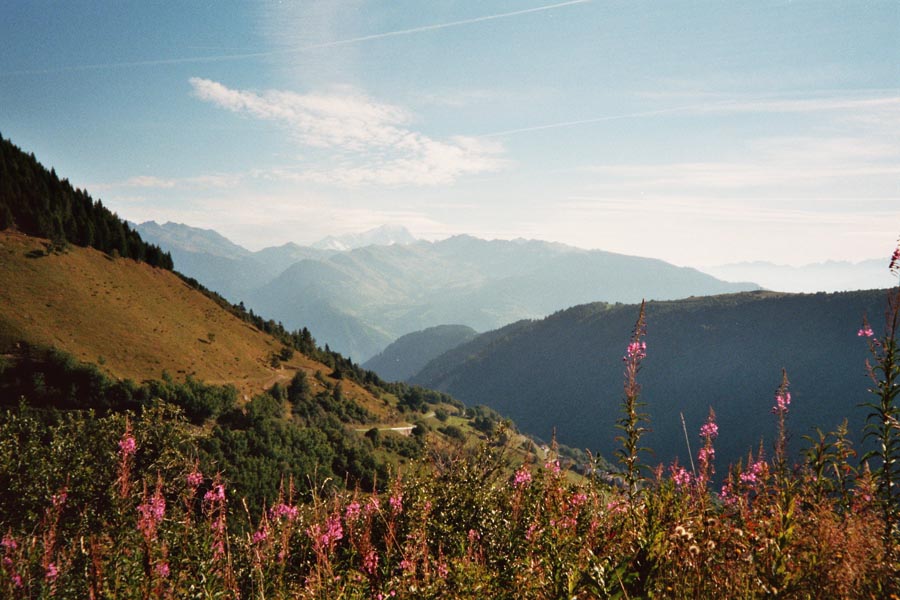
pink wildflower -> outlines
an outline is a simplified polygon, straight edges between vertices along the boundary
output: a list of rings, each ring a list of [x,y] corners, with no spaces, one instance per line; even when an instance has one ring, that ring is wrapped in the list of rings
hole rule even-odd
[[[168,577],[170,572],[169,564],[164,561],[163,562],[157,563],[155,567],[155,571],[158,577],[164,579]]]
[[[204,501],[211,503],[220,502],[224,502],[225,498],[225,492],[224,485],[220,484],[217,484],[204,495]]]
[[[354,522],[358,520],[361,512],[361,507],[358,502],[354,501],[347,505],[345,509],[344,516],[346,522]]]
[[[51,496],[51,502],[55,508],[60,508],[66,503],[67,497],[67,493],[64,488],[59,494],[55,494]]]
[[[515,472],[513,483],[514,487],[518,488],[522,487],[526,485],[532,481],[532,476],[529,470],[523,465],[520,469]]]
[[[549,470],[552,474],[556,475],[560,473],[560,469],[561,471],[559,460],[548,461],[545,465],[545,469]]]
[[[369,549],[364,557],[363,562],[363,570],[370,575],[374,575],[377,569],[379,562],[379,557],[374,549]]]
[[[402,501],[403,497],[402,492],[398,492],[397,492],[389,498],[389,503],[393,512],[398,514],[402,512],[403,508],[403,504]]]
[[[633,341],[628,346],[626,356],[622,359],[626,361],[631,360],[640,360],[646,357],[646,350],[647,346],[645,341]]]
[[[8,532],[2,539],[0,543],[4,549],[11,551],[15,551],[18,547],[17,543],[14,538],[12,538]]]
[[[873,337],[874,332],[870,326],[866,325],[863,328],[859,329],[857,333],[858,337]]]
[[[740,478],[741,482],[751,486],[755,486],[768,469],[768,464],[764,461],[758,461],[749,466],[748,470],[741,473]]]
[[[326,519],[324,526],[317,523],[307,528],[306,533],[312,539],[317,552],[327,549],[332,549],[335,543],[343,538],[343,531],[339,516],[333,516]]]
[[[137,506],[137,510],[139,514],[138,523],[138,528],[146,539],[151,540],[156,538],[156,529],[163,519],[165,514],[166,504],[158,488],[156,493],[144,503]]]
[[[438,577],[444,579],[448,576],[449,572],[449,568],[447,564],[442,559],[436,566],[436,570]]]
[[[723,503],[727,506],[733,505],[737,502],[737,498],[734,494],[730,483],[726,481],[722,486],[719,497]]]
[[[700,432],[700,436],[705,439],[715,439],[718,434],[718,427],[716,423],[710,420],[701,427]]]
[[[677,487],[683,487],[690,484],[691,480],[691,473],[682,467],[675,467],[674,464],[671,468],[672,478]]]
[[[479,532],[471,528],[468,532],[467,536],[469,540],[470,543],[473,543],[481,538]]]
[[[788,406],[790,405],[791,397],[790,392],[786,392],[782,393],[777,393],[775,397],[776,402],[772,410],[773,414],[784,414],[788,412]]]
[[[583,492],[579,492],[573,494],[569,499],[568,503],[570,507],[574,509],[579,507],[583,505],[587,500],[587,495]]]
[[[136,442],[134,438],[127,429],[118,443],[122,457],[133,455],[136,450]]]
[[[196,488],[202,484],[204,478],[202,472],[196,470],[186,475],[186,481],[189,486],[193,488]]]
[[[889,265],[889,270],[894,274],[900,267],[900,245],[894,250]]]
[[[277,519],[285,518],[289,521],[292,521],[296,519],[299,513],[299,509],[295,506],[288,505],[281,502],[280,504],[276,505],[270,509],[270,518]]]
[[[57,579],[58,575],[58,569],[55,564],[51,562],[46,568],[45,574],[45,578],[48,582],[53,583]]]
[[[265,541],[268,537],[268,527],[263,526],[252,535],[252,541],[255,545]]]

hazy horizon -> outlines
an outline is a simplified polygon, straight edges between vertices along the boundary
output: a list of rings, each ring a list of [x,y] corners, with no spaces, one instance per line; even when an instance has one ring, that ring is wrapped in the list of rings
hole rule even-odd
[[[896,52],[900,4],[893,2],[611,3],[598,0],[450,2],[336,0],[328,3],[108,4],[75,1],[48,7],[18,0],[0,6],[0,34],[6,42],[0,61],[0,133],[130,221],[172,221],[215,230],[248,249],[368,230],[382,224],[404,225],[418,238],[433,240],[464,233],[486,239],[539,239],[699,267],[753,261],[799,266],[831,260],[856,262],[890,255],[900,232],[900,53]]]

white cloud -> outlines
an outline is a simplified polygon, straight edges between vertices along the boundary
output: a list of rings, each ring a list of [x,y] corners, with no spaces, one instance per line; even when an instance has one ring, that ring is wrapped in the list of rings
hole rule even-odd
[[[197,97],[229,111],[264,120],[280,122],[287,126],[291,135],[302,145],[331,151],[330,163],[340,159],[341,166],[311,167],[298,171],[272,171],[270,177],[346,185],[378,184],[391,185],[433,185],[451,183],[461,176],[499,170],[508,163],[500,156],[504,150],[500,144],[475,138],[458,136],[443,140],[437,140],[409,128],[412,117],[402,108],[379,102],[346,88],[327,94],[319,93],[299,94],[294,92],[273,90],[264,92],[231,89],[217,82],[193,77],[190,82]]]

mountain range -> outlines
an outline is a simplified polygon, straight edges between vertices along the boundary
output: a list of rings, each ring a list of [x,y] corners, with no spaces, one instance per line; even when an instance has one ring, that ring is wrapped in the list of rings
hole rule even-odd
[[[317,339],[363,363],[402,335],[443,324],[459,324],[484,332],[524,318],[539,318],[565,307],[592,301],[635,302],[643,298],[668,299],[759,289],[754,283],[726,283],[694,269],[673,266],[660,260],[630,256],[533,240],[484,240],[462,234],[437,242],[409,241],[408,233],[397,229],[381,229],[356,241],[387,240],[386,244],[339,250],[330,241],[317,248],[288,244],[255,252],[242,249],[214,232],[168,223],[161,225],[151,222],[135,226],[142,236],[171,253],[177,269],[231,300],[283,323],[287,328],[308,327]],[[193,230],[197,239],[185,234]]]

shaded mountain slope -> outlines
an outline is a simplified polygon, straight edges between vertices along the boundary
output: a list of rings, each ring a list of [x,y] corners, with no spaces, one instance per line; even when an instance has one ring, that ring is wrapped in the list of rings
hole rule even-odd
[[[361,366],[374,371],[385,381],[403,381],[414,375],[433,359],[460,345],[473,339],[477,334],[476,330],[463,325],[442,325],[401,336],[380,353]]]
[[[721,434],[716,455],[725,461],[733,461],[764,439],[769,449],[774,423],[769,412],[783,366],[787,370],[794,399],[788,420],[796,442],[815,425],[830,431],[846,416],[857,429],[866,414],[856,405],[867,400],[865,366],[867,350],[855,334],[864,313],[877,325],[884,308],[885,290],[836,294],[792,295],[759,292],[647,304],[648,352],[640,378],[653,432],[647,436],[647,444],[657,452],[651,462],[667,462],[678,456],[688,462],[679,413],[683,411],[690,431],[696,431],[711,406],[718,415]],[[564,310],[541,321],[524,321],[480,336],[434,360],[409,381],[449,392],[465,402],[485,404],[513,418],[524,430],[548,439],[555,428],[561,443],[596,450],[608,457],[615,448],[616,424],[622,392],[622,356],[638,313],[637,305],[590,304]]]

